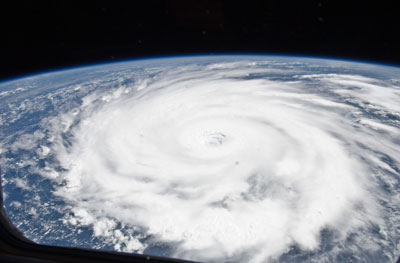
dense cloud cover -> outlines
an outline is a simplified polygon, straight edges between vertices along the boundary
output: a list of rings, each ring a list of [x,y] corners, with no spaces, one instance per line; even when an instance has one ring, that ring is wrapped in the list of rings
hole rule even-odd
[[[23,134],[3,149],[12,152],[35,150],[40,159],[54,158],[42,168],[35,167],[38,174],[57,183],[52,194],[65,202],[68,213],[63,219],[64,224],[73,227],[89,226],[95,236],[112,245],[117,250],[144,253],[157,253],[173,257],[212,262],[260,262],[300,260],[300,255],[307,255],[310,262],[333,261],[346,252],[349,259],[361,257],[394,261],[398,253],[399,202],[400,124],[400,90],[395,79],[388,79],[384,73],[367,74],[376,66],[327,61],[309,60],[290,63],[290,59],[252,58],[238,57],[225,62],[205,63],[204,58],[169,67],[167,59],[153,64],[139,73],[129,83],[119,76],[106,84],[96,83],[90,88],[75,85],[73,90],[85,92],[64,96],[62,110],[41,120],[41,127],[47,127],[40,135]],[[8,179],[18,188],[30,190],[24,179]],[[79,97],[78,101],[67,107],[68,101]],[[122,69],[129,68],[129,64],[123,64]]]

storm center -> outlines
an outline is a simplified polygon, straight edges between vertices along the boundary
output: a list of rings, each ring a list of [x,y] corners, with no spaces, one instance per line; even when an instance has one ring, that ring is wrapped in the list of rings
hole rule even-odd
[[[227,136],[225,134],[218,132],[214,132],[212,133],[208,133],[203,136],[203,138],[204,144],[212,146],[219,146],[223,145],[226,141],[227,140]]]

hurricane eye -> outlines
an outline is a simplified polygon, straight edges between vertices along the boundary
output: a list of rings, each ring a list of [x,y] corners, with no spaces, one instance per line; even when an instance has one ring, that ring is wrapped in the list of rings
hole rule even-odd
[[[211,146],[222,146],[227,141],[227,137],[225,134],[217,132],[213,132],[209,133],[205,133],[203,136],[204,143]]]

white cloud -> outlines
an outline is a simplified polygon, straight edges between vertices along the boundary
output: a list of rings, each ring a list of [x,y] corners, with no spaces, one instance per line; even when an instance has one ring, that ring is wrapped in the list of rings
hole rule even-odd
[[[294,244],[305,250],[317,250],[320,244],[320,231],[325,228],[336,230],[338,242],[343,242],[349,233],[368,228],[372,224],[383,225],[379,206],[373,193],[378,193],[370,168],[362,161],[366,151],[358,145],[363,143],[394,156],[394,160],[400,162],[399,151],[390,146],[390,139],[375,140],[379,130],[388,127],[363,120],[361,124],[374,126],[377,130],[354,126],[354,120],[349,118],[355,108],[333,98],[308,91],[301,82],[287,82],[260,80],[238,80],[231,77],[252,73],[252,67],[241,68],[236,62],[225,68],[219,64],[209,67],[209,72],[191,67],[161,73],[156,80],[140,80],[136,93],[124,92],[123,88],[87,96],[80,110],[81,114],[64,113],[52,121],[54,143],[51,149],[67,171],[61,175],[68,183],[56,193],[75,205],[74,215],[68,222],[74,225],[90,225],[96,236],[111,238],[116,249],[127,251],[143,251],[147,245],[132,235],[126,235],[116,228],[116,221],[139,228],[154,241],[178,244],[173,255],[198,260],[219,260],[236,257],[247,251],[255,251],[247,262],[262,262],[266,259],[278,257]],[[394,88],[375,85],[374,79],[351,75],[321,74],[301,77],[339,85],[335,92],[375,103],[374,95],[379,95],[378,105],[391,107],[398,98]],[[65,131],[72,131],[71,147],[64,146],[61,135]],[[77,126],[72,125],[78,117],[82,118]],[[360,89],[346,90],[350,84]]]
[[[27,191],[31,190],[31,188],[28,184],[26,180],[26,179],[19,178],[15,178],[14,180],[14,184],[17,185],[15,186],[23,190]]]

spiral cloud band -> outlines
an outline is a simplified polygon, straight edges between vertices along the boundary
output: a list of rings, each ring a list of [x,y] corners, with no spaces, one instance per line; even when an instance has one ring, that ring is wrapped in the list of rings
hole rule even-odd
[[[295,253],[308,255],[310,262],[335,261],[342,250],[355,257],[367,253],[393,259],[398,251],[399,242],[395,240],[394,226],[400,226],[392,211],[399,213],[398,184],[400,153],[399,149],[400,91],[395,82],[365,75],[363,69],[350,73],[335,65],[262,61],[242,58],[237,61],[203,65],[194,63],[163,69],[155,67],[138,75],[132,83],[97,89],[84,95],[79,105],[46,120],[51,145],[46,149],[55,157],[57,165],[51,163],[40,173],[60,183],[54,194],[69,203],[71,213],[65,217],[65,224],[90,227],[95,235],[114,245],[115,250],[159,254],[186,259],[216,262],[267,262],[295,258]],[[334,73],[315,72],[310,69],[317,66],[335,69]],[[390,246],[389,251],[382,252],[383,246]]]

